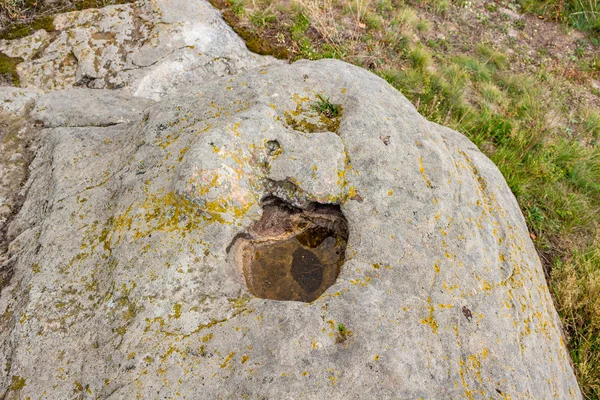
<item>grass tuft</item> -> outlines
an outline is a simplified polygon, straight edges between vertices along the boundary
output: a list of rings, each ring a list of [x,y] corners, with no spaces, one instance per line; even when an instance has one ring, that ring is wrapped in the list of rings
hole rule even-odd
[[[331,119],[336,118],[340,115],[341,109],[340,105],[331,103],[328,97],[326,97],[320,94],[317,94],[317,100],[312,106],[313,110],[326,117]]]
[[[431,61],[431,54],[426,50],[422,47],[416,47],[411,51],[409,52],[408,57],[411,62],[412,66],[416,69],[422,71],[430,65]]]
[[[594,35],[600,36],[600,0],[521,0],[521,4],[524,10],[545,16],[552,19],[569,23],[574,28],[589,32]]]
[[[600,392],[600,295],[600,268],[600,241],[596,240],[593,244],[582,250],[575,251],[570,259],[557,261],[552,270],[552,287],[557,299],[557,308],[562,317],[563,324],[570,338],[571,356],[574,362],[578,367],[578,376],[579,384],[591,395],[587,398],[595,399]]]

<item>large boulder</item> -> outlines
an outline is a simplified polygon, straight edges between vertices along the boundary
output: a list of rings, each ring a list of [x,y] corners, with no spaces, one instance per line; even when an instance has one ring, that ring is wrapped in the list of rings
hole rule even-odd
[[[313,398],[581,398],[543,271],[516,200],[495,165],[461,134],[425,120],[401,94],[374,74],[339,61],[329,60],[259,68],[178,89],[154,105],[119,94],[121,116],[106,112],[106,121],[85,116],[108,103],[86,96],[88,110],[71,106],[68,117],[56,118],[69,102],[46,102],[35,118],[46,124],[27,185],[25,203],[9,229],[12,278],[1,294],[0,392],[8,398]]]

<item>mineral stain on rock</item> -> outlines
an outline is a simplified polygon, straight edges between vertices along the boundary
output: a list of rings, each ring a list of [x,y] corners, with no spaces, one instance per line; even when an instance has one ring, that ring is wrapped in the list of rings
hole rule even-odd
[[[347,224],[338,206],[312,203],[305,209],[299,209],[291,206],[278,199],[271,198],[264,201],[262,218],[251,226],[247,235],[238,236],[233,247],[235,263],[249,290],[258,297],[268,299],[310,302],[316,299],[329,287],[334,284],[344,262],[345,250],[348,237]]]

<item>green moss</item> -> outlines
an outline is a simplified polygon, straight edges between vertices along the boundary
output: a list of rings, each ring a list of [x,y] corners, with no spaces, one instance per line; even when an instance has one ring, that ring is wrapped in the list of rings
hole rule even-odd
[[[246,43],[249,50],[257,54],[264,55],[270,55],[279,59],[290,59],[290,52],[283,46],[279,46],[270,41],[263,39],[256,33],[248,29],[234,25],[234,30]]]
[[[8,56],[1,52],[0,53],[0,78],[6,78],[11,81],[14,86],[20,86],[20,82],[19,77],[16,70],[16,66],[24,60],[19,57],[13,58]]]
[[[11,40],[27,36],[38,30],[42,29],[48,31],[46,32],[51,32],[55,31],[54,20],[54,16],[43,16],[36,19],[29,23],[17,24],[12,25],[5,31],[0,34],[0,39],[7,39]]]
[[[11,383],[10,390],[15,391],[19,391],[25,387],[26,383],[26,379],[19,376],[18,375],[14,375],[11,379]]]

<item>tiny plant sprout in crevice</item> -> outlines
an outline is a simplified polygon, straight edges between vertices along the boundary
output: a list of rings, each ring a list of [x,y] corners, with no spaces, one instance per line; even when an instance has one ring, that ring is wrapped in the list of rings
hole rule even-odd
[[[317,94],[317,100],[312,106],[313,110],[322,115],[328,118],[333,119],[339,117],[341,112],[341,107],[339,104],[335,104],[331,103],[330,99],[321,94]]]
[[[261,219],[253,223],[244,234],[237,235],[230,249],[233,261],[251,293],[258,297],[268,299],[310,302],[316,299],[329,287],[335,283],[345,259],[345,251],[348,238],[347,222],[338,206],[311,203],[304,209],[294,207],[275,197],[271,196],[262,200],[263,214]]]
[[[337,133],[342,119],[343,108],[341,104],[336,104],[331,102],[330,98],[322,94],[317,94],[315,100],[308,104],[298,104],[295,110],[289,110],[284,112],[285,122],[291,129],[306,133],[330,132]]]

